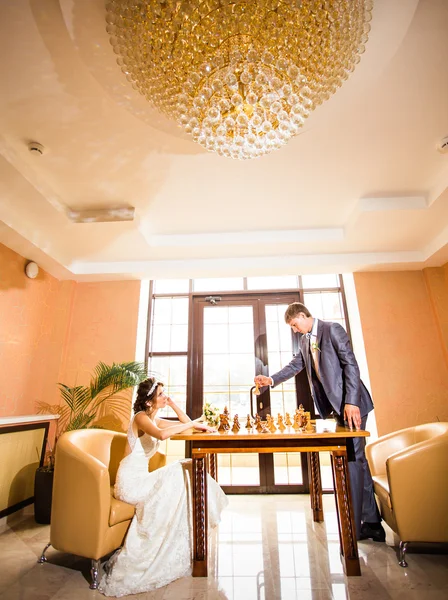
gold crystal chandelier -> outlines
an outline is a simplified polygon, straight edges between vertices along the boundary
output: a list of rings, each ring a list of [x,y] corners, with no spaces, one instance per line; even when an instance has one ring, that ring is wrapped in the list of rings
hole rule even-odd
[[[174,120],[203,147],[227,157],[242,159],[258,157],[282,146],[298,132],[312,110],[332,95],[351,74],[364,51],[369,32],[373,0],[113,0],[107,3],[107,29],[119,65],[129,81],[154,106],[169,118]]]

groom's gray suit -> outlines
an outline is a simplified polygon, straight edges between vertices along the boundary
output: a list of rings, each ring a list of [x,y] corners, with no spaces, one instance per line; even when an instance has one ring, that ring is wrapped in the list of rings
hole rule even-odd
[[[371,396],[361,380],[359,368],[348,337],[342,326],[337,323],[318,320],[317,326],[318,366],[318,375],[316,372],[310,350],[310,339],[305,335],[297,334],[299,349],[289,364],[278,372],[271,376],[274,387],[294,376],[305,368],[316,408],[321,417],[326,418],[333,414],[338,421],[343,425],[345,404],[351,404],[359,407],[361,415],[361,429],[365,429],[368,414],[373,408]],[[381,520],[375,500],[371,475],[365,455],[365,438],[353,438],[354,456],[349,454],[349,469],[354,513],[358,537],[360,537],[361,522],[375,523]]]

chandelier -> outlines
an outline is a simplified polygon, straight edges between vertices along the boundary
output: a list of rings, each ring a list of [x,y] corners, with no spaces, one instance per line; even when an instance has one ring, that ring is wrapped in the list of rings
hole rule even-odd
[[[359,61],[368,39],[373,0],[113,0],[107,3],[107,29],[118,63],[129,82],[156,108],[175,121],[203,147],[227,157],[242,159],[258,157],[280,147],[297,134],[312,110],[331,96],[349,76]]]

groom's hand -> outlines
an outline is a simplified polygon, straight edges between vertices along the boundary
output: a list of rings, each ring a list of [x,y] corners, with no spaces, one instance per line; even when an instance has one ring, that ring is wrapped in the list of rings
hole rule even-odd
[[[358,406],[350,404],[346,404],[344,408],[344,419],[348,426],[352,432],[353,428],[357,431],[359,431],[361,427],[361,419],[360,410]]]
[[[271,378],[266,376],[261,375],[257,375],[254,379],[254,382],[260,386],[260,387],[269,386],[271,385]]]

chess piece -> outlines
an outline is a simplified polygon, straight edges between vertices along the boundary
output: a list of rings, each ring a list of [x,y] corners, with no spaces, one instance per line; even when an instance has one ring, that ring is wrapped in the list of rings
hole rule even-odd
[[[258,432],[262,432],[261,431],[263,427],[261,423],[261,419],[259,414],[257,413],[255,417],[255,427]]]
[[[306,417],[303,405],[301,404],[300,404],[298,409],[296,409],[295,414],[297,415],[298,419],[298,423],[300,427],[304,427],[306,424]]]
[[[230,416],[227,406],[225,406],[223,412],[223,413],[228,419],[229,421],[230,417]]]
[[[278,414],[277,425],[278,423],[278,429],[282,432],[286,429],[285,425],[283,421],[283,416],[280,414]]]
[[[294,416],[293,427],[294,430],[296,431],[300,430],[301,426],[301,419],[300,415],[296,413]]]
[[[225,412],[226,408],[225,410],[224,408],[224,413],[219,415],[220,422],[219,424],[218,431],[220,432],[224,432],[229,430],[230,428],[229,422],[228,411],[226,415]]]
[[[285,418],[285,425],[288,426],[292,426],[291,417],[290,419],[290,414],[287,412],[286,411]]]
[[[247,418],[246,425],[246,429],[251,430],[252,430],[253,425],[252,422],[250,415],[248,413]]]
[[[305,430],[308,432],[313,432],[313,426],[311,422],[311,417],[310,412],[307,412],[305,413],[306,417],[306,425]]]
[[[240,429],[240,425],[239,421],[238,416],[239,415],[235,414],[233,423],[232,432],[237,434]]]
[[[267,421],[261,421],[262,428],[260,432],[265,434],[270,433],[269,429],[267,427]]]
[[[257,382],[255,385],[254,394],[255,396],[259,396],[261,393],[260,388],[259,390],[259,385]]]
[[[271,433],[274,433],[277,429],[275,425],[274,419],[269,414],[266,416],[267,422],[267,427]]]

